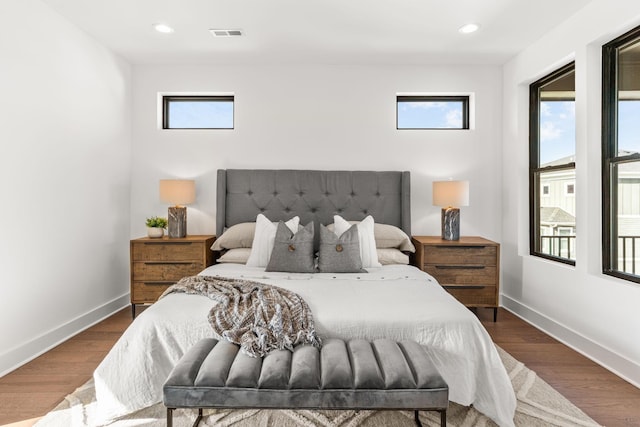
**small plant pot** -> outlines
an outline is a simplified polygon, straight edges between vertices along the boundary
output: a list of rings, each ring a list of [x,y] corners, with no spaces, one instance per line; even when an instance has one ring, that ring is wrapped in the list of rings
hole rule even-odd
[[[163,228],[155,227],[147,227],[148,233],[148,237],[151,238],[162,238],[164,234],[164,230]]]

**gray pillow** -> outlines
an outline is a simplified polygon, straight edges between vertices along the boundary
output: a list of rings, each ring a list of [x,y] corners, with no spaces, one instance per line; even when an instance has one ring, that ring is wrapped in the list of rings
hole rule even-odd
[[[366,273],[367,271],[362,268],[362,261],[360,253],[360,246],[357,225],[353,225],[339,237],[323,225],[320,225],[320,241],[318,266],[320,272],[347,273]]]
[[[294,235],[281,220],[278,224],[273,248],[266,271],[294,272],[301,273],[315,273],[314,254],[313,246],[314,240],[314,225],[312,221]]]

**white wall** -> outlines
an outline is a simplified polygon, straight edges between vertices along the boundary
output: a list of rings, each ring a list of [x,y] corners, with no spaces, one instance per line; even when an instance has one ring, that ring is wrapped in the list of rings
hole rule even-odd
[[[413,234],[440,234],[440,208],[431,205],[431,181],[450,178],[470,180],[470,206],[461,208],[462,233],[500,240],[501,166],[501,66],[416,66],[246,65],[240,66],[134,66],[133,153],[131,225],[132,237],[144,235],[144,218],[153,215],[166,215],[167,206],[158,199],[158,179],[174,177],[196,179],[197,202],[188,208],[188,234],[215,233],[216,170],[220,168],[281,168],[371,170],[407,170],[412,172],[412,212]],[[399,131],[395,129],[395,97],[398,92],[467,92],[475,95],[475,129],[468,131],[443,130]],[[235,94],[235,130],[159,130],[157,112],[158,92],[200,92],[231,92]]]
[[[601,257],[601,166],[601,45],[640,24],[640,3],[635,0],[596,0],[508,63],[504,68],[503,110],[503,177],[503,301],[504,305],[526,319],[634,383],[640,386],[640,285],[602,275]],[[576,63],[576,162],[577,260],[573,267],[528,255],[528,84],[572,60]]]
[[[0,193],[2,204],[0,211],[0,375],[8,371],[128,303],[128,250],[130,205],[131,67],[37,0],[3,0],[0,4]]]

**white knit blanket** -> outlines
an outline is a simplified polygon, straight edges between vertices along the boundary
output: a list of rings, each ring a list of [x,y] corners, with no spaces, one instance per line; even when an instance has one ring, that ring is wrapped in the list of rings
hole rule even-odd
[[[320,348],[321,342],[315,331],[312,313],[308,305],[298,294],[282,288],[257,282],[231,278],[203,276],[191,276],[184,278],[167,289],[160,298],[172,293],[181,293],[203,295],[217,302],[208,314],[208,320],[216,334],[226,340],[239,345],[244,353],[254,357],[262,357],[276,349],[292,349],[296,344],[310,344]]]

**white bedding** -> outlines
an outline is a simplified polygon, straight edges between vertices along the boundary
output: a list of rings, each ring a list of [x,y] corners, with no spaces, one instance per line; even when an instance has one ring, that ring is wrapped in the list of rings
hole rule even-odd
[[[311,274],[265,273],[263,268],[253,268],[235,264],[219,264],[208,268],[200,274],[243,278],[279,286],[297,293],[306,300],[313,312],[316,329],[321,337],[414,339],[424,345],[450,387],[450,400],[465,405],[471,404],[502,426],[513,426],[516,398],[506,371],[487,332],[475,316],[440,287],[432,277],[411,266],[392,265],[369,269],[369,274]],[[170,294],[142,312],[125,332],[94,373],[98,406],[103,420],[112,419],[162,401],[162,385],[172,368],[187,349],[203,337],[212,336],[213,332],[207,321],[207,314],[214,302],[203,296],[179,294]]]

